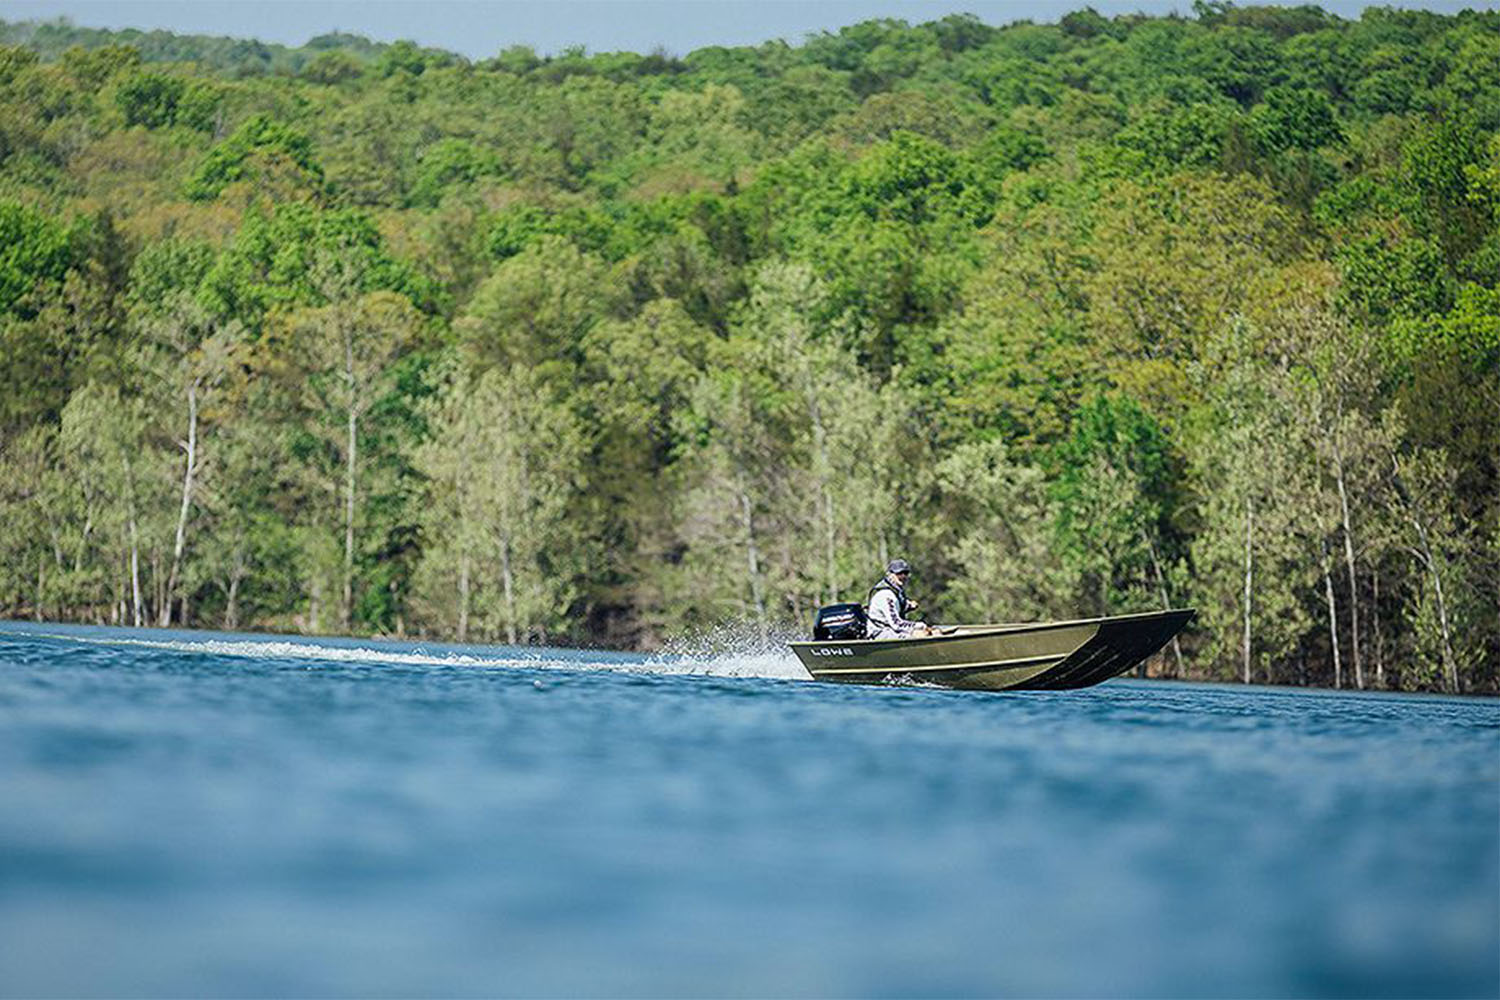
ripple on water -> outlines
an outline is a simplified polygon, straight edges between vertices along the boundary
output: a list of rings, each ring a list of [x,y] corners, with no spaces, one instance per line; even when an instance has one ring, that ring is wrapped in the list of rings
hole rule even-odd
[[[1500,991],[1500,702],[1118,681],[1084,692],[983,695],[910,687],[848,687],[810,683],[786,651],[719,641],[653,658],[577,651],[0,624],[0,979],[11,993],[621,994],[1494,995]]]

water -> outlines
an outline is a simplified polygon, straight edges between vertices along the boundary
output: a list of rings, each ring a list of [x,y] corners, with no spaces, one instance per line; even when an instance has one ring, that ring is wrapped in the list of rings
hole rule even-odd
[[[1493,996],[1500,992],[1500,702],[1118,681],[1080,693],[999,695],[813,684],[785,652],[662,660],[610,654],[0,624],[0,993],[7,995],[910,995]]]

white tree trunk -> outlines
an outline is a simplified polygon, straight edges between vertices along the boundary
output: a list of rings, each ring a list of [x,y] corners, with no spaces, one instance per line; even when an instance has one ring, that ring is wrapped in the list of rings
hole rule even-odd
[[[1251,681],[1252,616],[1251,609],[1253,578],[1253,503],[1247,499],[1246,506],[1246,522],[1243,601],[1243,652],[1242,681],[1248,685]]]
[[[237,598],[242,576],[239,572],[232,572],[226,595],[225,628],[232,631],[238,627],[238,619]]]
[[[823,543],[824,579],[826,603],[838,602],[838,588],[836,562],[836,531],[835,508],[831,485],[832,466],[828,451],[827,436],[816,394],[809,375],[809,385],[807,390],[809,415],[813,432],[814,460],[820,493],[823,525]]]
[[[1386,686],[1384,666],[1384,654],[1383,631],[1380,612],[1380,572],[1377,564],[1372,578],[1373,590],[1373,597],[1372,608],[1374,618],[1372,624],[1374,639],[1376,682],[1377,688],[1384,690]]]
[[[309,582],[309,609],[308,630],[315,634],[321,631],[321,622],[323,579],[319,572],[314,571]]]
[[[1342,667],[1337,622],[1335,597],[1331,580],[1330,557],[1325,542],[1323,564],[1323,579],[1325,586],[1325,598],[1328,612],[1331,644],[1335,675],[1335,689],[1342,688]]]
[[[1448,676],[1449,690],[1454,694],[1460,693],[1460,687],[1455,656],[1453,652],[1450,626],[1441,576],[1434,561],[1432,565],[1432,573],[1436,598],[1438,606],[1445,667]]]
[[[1359,606],[1352,525],[1347,492],[1344,462],[1338,436],[1335,431],[1334,448],[1336,482],[1340,499],[1345,557],[1349,591],[1351,623],[1351,659],[1357,688],[1363,689],[1365,685],[1360,645]]]
[[[1428,531],[1409,497],[1404,497],[1407,517],[1417,535],[1421,548],[1417,554],[1426,567],[1432,579],[1435,599],[1438,607],[1444,672],[1450,691],[1457,693],[1459,689],[1456,661],[1452,647],[1451,633],[1441,575],[1435,554],[1432,548]],[[1398,479],[1397,488],[1405,496]]]
[[[1451,635],[1441,574],[1425,527],[1413,513],[1410,519],[1418,531],[1422,549],[1423,560],[1428,568],[1434,587],[1434,594],[1438,609],[1443,658],[1444,672],[1450,692],[1458,693],[1459,689],[1455,657],[1452,650]]]
[[[128,526],[130,543],[131,602],[132,622],[134,627],[142,627],[144,614],[143,600],[140,587],[139,552],[136,521],[133,510],[130,513]]]
[[[340,612],[341,628],[347,632],[352,622],[352,589],[354,542],[355,492],[355,475],[357,452],[357,416],[352,404],[348,415],[347,438],[347,458],[344,520],[345,524],[345,535],[342,596]]]
[[[196,462],[197,396],[198,381],[194,380],[189,385],[187,394],[188,406],[188,432],[186,446],[186,460],[183,481],[181,501],[175,536],[173,558],[167,582],[165,597],[160,610],[159,627],[170,626],[172,609],[176,593],[185,545],[185,531],[193,493]]]
[[[503,596],[505,605],[507,642],[513,646],[518,640],[517,615],[512,564],[510,538],[502,538],[501,551],[501,561]]]
[[[85,521],[78,546],[75,552],[73,570],[75,574],[81,571],[83,562],[93,527],[93,507],[92,500],[86,493],[85,500]]]
[[[1162,610],[1171,610],[1170,596],[1165,582],[1165,578],[1154,541],[1149,532],[1142,528],[1141,534],[1147,545],[1158,589]],[[1171,643],[1176,671],[1176,676],[1180,678],[1183,674],[1183,665],[1178,636],[1174,633]],[[1138,676],[1146,676],[1144,661],[1138,669]]]
[[[760,568],[760,557],[754,527],[752,502],[741,476],[739,494],[742,525],[744,531],[747,565],[753,609],[761,641],[765,644],[769,637],[764,594]]]
[[[127,524],[129,547],[132,622],[134,627],[141,627],[143,623],[143,601],[140,586],[139,559],[139,547],[131,464],[127,456],[124,462],[126,500],[127,506]]]
[[[468,630],[470,601],[470,557],[466,546],[462,546],[460,553],[459,595],[459,610],[457,628],[457,638],[460,643],[466,642]]]

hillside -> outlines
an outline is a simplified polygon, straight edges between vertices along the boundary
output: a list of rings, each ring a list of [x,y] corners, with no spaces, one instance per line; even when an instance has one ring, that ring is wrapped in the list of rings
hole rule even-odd
[[[1197,4],[1195,18],[1068,14],[1057,25],[874,21],[788,43],[665,54],[505,51],[486,61],[337,34],[296,49],[244,41],[0,22],[0,194],[0,616],[650,647],[728,621],[767,636],[803,631],[819,602],[862,597],[890,555],[914,562],[913,589],[939,621],[1025,619],[1195,605],[1199,624],[1155,669],[1171,676],[1385,688],[1496,691],[1500,668],[1500,14],[1373,10],[1350,22],[1316,9]]]

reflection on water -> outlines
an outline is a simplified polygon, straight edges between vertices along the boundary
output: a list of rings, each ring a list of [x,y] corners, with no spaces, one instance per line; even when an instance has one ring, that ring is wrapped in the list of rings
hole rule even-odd
[[[1085,692],[1000,695],[817,685],[781,650],[644,658],[613,654],[3,624],[0,631],[0,994],[882,995],[1477,995],[1500,993],[1500,702],[1115,681]]]

